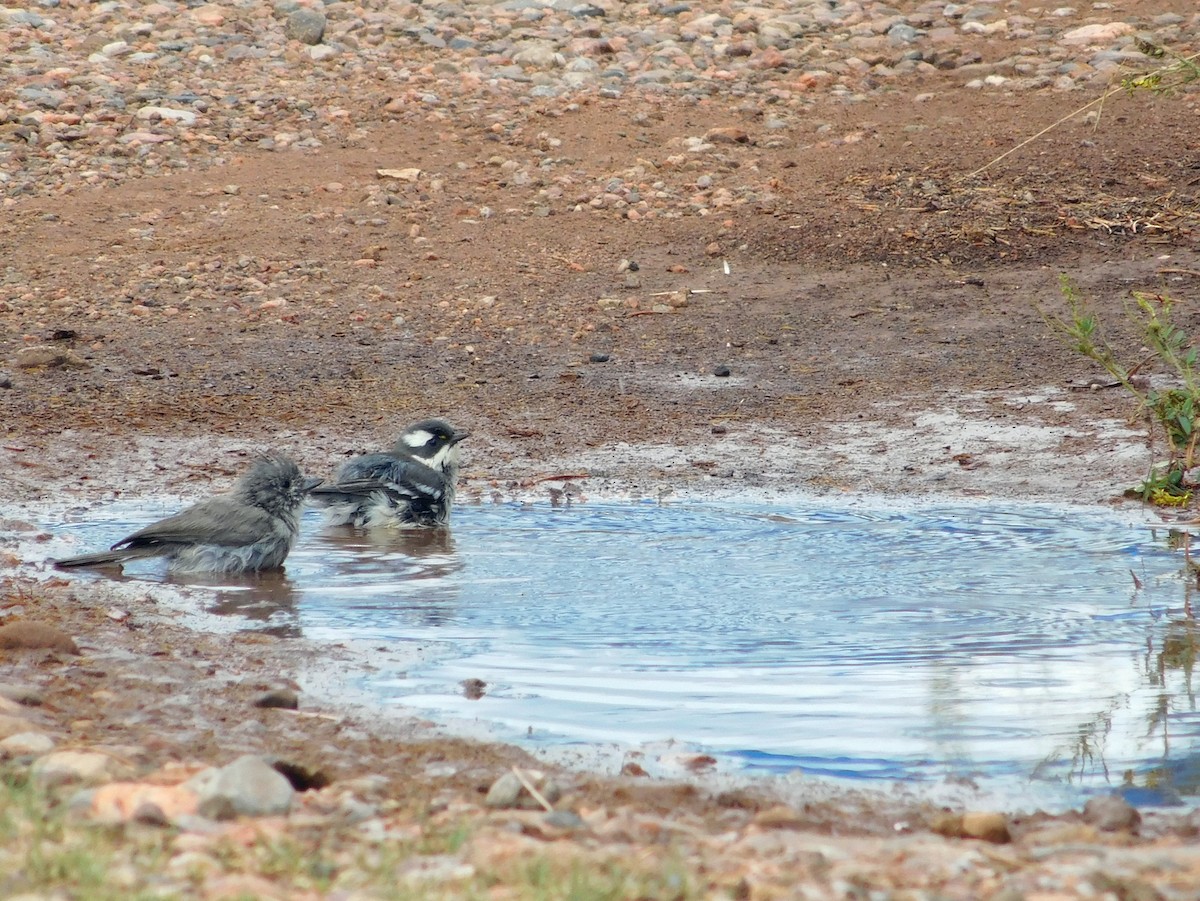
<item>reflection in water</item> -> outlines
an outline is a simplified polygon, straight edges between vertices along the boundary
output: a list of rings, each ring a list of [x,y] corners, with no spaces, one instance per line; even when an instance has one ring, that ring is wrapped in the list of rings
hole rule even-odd
[[[252,574],[171,574],[159,560],[135,561],[120,568],[95,569],[84,575],[119,581],[151,581],[212,590],[213,600],[205,605],[206,612],[244,618],[247,629],[289,638],[304,635],[303,604],[318,598],[337,599],[350,620],[361,618],[379,622],[408,623],[423,627],[437,626],[453,619],[458,590],[452,578],[464,567],[451,533],[445,529],[380,530],[360,531],[345,527],[320,529],[317,515],[306,516],[298,544],[288,557],[283,571]],[[152,520],[151,514],[138,511],[142,518],[125,518],[104,523],[87,522],[66,530],[79,532],[81,541],[113,541],[109,536]]]
[[[218,580],[190,577],[184,585],[209,585],[217,589],[214,601],[205,608],[209,613],[238,616],[253,624],[248,630],[284,637],[301,637],[301,629],[296,607],[300,591],[284,572],[259,574],[255,577],[222,577]]]
[[[301,623],[296,606],[305,594],[329,589],[343,582],[359,587],[372,582],[375,590],[404,583],[424,583],[434,588],[433,595],[442,594],[441,602],[426,594],[417,605],[396,598],[390,601],[396,614],[414,615],[422,625],[436,625],[452,616],[453,607],[443,602],[453,594],[438,590],[447,586],[447,579],[463,566],[454,552],[453,537],[444,529],[358,531],[347,527],[332,527],[315,534],[289,557],[285,573],[262,574],[252,577],[188,578],[188,584],[208,584],[217,589],[215,602],[205,608],[213,614],[242,616],[250,622],[266,624],[257,630],[284,637],[301,635]]]
[[[1109,512],[1039,506],[944,506],[802,500],[789,505],[467,506],[457,512],[453,531],[354,532],[307,520],[299,543],[277,581],[217,586],[211,610],[242,617],[248,625],[330,642],[363,639],[377,647],[434,649],[401,676],[382,665],[361,678],[382,704],[400,703],[442,718],[462,717],[491,724],[506,738],[637,743],[673,739],[689,742],[753,770],[794,771],[868,779],[963,780],[1007,786],[1036,784],[1040,792],[1134,788],[1162,800],[1199,791],[1200,729],[1192,677],[1200,637],[1184,603],[1195,582],[1181,567],[1181,553],[1144,525]],[[489,683],[485,697],[468,701],[460,686],[473,678]],[[115,540],[136,524],[110,523]]]

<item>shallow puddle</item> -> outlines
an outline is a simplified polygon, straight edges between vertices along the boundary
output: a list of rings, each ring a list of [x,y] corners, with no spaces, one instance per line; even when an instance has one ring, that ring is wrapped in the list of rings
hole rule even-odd
[[[785,506],[706,504],[464,507],[456,512],[452,534],[419,532],[380,537],[324,529],[311,513],[284,577],[215,588],[210,610],[245,618],[245,626],[324,641],[366,640],[382,648],[422,647],[421,664],[398,673],[383,666],[362,675],[362,685],[383,703],[419,709],[432,719],[482,720],[501,738],[538,743],[613,742],[635,746],[672,739],[717,756],[725,768],[936,784],[948,779],[1013,788],[1016,796],[1064,800],[1131,781],[1130,799],[1142,803],[1194,802],[1200,789],[1200,725],[1191,678],[1200,635],[1183,610],[1187,585],[1183,556],[1166,529],[1131,519],[1142,514],[1030,505],[926,505],[805,499]],[[100,548],[169,510],[129,518],[127,508],[87,511],[88,523],[53,524],[84,548]],[[151,564],[127,567],[136,578],[162,578]],[[465,679],[486,682],[481,699],[464,690]]]

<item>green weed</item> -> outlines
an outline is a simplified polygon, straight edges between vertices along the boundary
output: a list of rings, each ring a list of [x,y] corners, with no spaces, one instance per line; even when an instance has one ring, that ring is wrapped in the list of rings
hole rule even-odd
[[[1060,279],[1060,290],[1067,308],[1067,316],[1043,315],[1050,328],[1072,349],[1097,363],[1147,410],[1166,443],[1168,459],[1154,462],[1137,491],[1144,501],[1163,506],[1184,506],[1191,500],[1191,492],[1184,484],[1184,474],[1195,465],[1200,430],[1196,421],[1200,408],[1200,354],[1188,334],[1173,323],[1174,301],[1166,294],[1135,291],[1126,312],[1151,352],[1145,358],[1132,362],[1123,361],[1103,334],[1099,320],[1071,279],[1064,274]],[[1178,384],[1169,388],[1155,389],[1142,371],[1154,364],[1171,372]]]

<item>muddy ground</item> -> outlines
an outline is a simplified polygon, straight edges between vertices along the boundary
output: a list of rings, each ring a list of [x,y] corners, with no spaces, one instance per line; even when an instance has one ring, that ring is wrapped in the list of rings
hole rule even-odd
[[[473,431],[467,488],[579,467],[662,483],[720,488],[725,476],[753,485],[923,491],[942,487],[1096,500],[1138,477],[1149,457],[1121,453],[1119,425],[1143,430],[1135,407],[1118,391],[1071,391],[1101,373],[1052,338],[1036,306],[1060,307],[1059,274],[1074,277],[1134,360],[1140,355],[1120,313],[1131,289],[1172,291],[1184,329],[1197,325],[1197,194],[1200,177],[1196,96],[1111,98],[1099,129],[1071,121],[972,179],[967,175],[1078,104],[1034,94],[1005,97],[958,90],[917,105],[885,98],[820,110],[840,139],[767,146],[754,116],[711,103],[684,109],[651,98],[584,101],[571,110],[530,108],[496,132],[482,113],[432,130],[389,122],[365,123],[346,145],[300,154],[241,152],[222,167],[134,181],[113,188],[8,203],[0,230],[6,265],[2,358],[41,344],[60,352],[51,368],[9,369],[13,387],[2,391],[7,500],[27,500],[43,492],[198,489],[238,468],[212,449],[282,446],[320,472],[352,452],[390,442],[401,422],[441,414]],[[535,158],[551,133],[578,170],[592,175],[629,170],[647,150],[718,126],[745,129],[747,144],[718,144],[714,159],[684,161],[680,181],[711,170],[761,191],[729,208],[697,204],[709,214],[630,221],[620,209],[576,211],[537,203],[533,188],[510,187],[495,160]],[[149,436],[186,439],[175,456],[164,447],[111,469],[110,462]],[[378,168],[421,168],[416,184],[381,185]],[[675,449],[658,459],[639,452],[649,446]]]
[[[1111,325],[1116,346],[1136,360],[1142,352],[1121,314],[1131,289],[1171,292],[1182,328],[1200,327],[1200,108],[1196,95],[1111,97],[1098,128],[1074,119],[973,177],[973,172],[1096,95],[948,91],[931,76],[923,103],[878,94],[813,113],[832,128],[773,142],[759,113],[716,98],[681,106],[650,95],[527,103],[497,118],[480,106],[443,120],[377,115],[366,101],[351,135],[306,154],[241,148],[220,164],[55,196],[10,197],[0,218],[4,281],[0,304],[0,357],[10,386],[0,390],[0,499],[16,520],[47,503],[88,503],[149,494],[190,498],[227,485],[253,450],[276,445],[323,474],[347,455],[388,444],[405,421],[436,414],[472,431],[463,481],[465,501],[547,496],[551,476],[572,476],[589,496],[847,491],[968,494],[1110,503],[1140,478],[1154,455],[1138,407],[1119,390],[1075,390],[1102,375],[1052,337],[1037,307],[1059,308],[1059,274],[1068,273]],[[138,747],[148,757],[219,758],[261,747],[339,774],[384,773],[414,809],[444,790],[474,793],[520,752],[451,740],[400,741],[323,700],[310,702],[316,717],[261,731],[236,732],[255,693],[292,678],[294,656],[321,653],[302,643],[192,632],[152,592],[116,594],[51,576],[44,562],[19,552],[5,556],[5,613],[53,622],[81,641],[85,657],[5,658],[9,676],[41,683],[72,742]],[[639,217],[511,182],[504,162],[567,157],[580,185],[636,169],[640,159],[716,127],[744,131],[745,142],[720,143],[702,160],[685,159],[666,177],[683,184],[708,174],[737,187],[728,205],[704,196],[680,217]],[[771,800],[667,784],[577,777],[575,787],[587,804],[630,804],[715,824],[769,807]],[[893,835],[897,821],[927,825],[930,809],[848,797],[808,808],[805,827],[826,833]],[[411,779],[437,760],[453,761],[451,777]],[[414,181],[379,176],[377,169],[421,169]]]

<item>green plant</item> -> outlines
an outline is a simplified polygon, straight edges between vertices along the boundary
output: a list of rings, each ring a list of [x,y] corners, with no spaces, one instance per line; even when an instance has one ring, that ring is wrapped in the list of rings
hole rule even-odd
[[[1166,59],[1171,61],[1155,69],[1131,74],[1122,79],[1120,86],[1131,94],[1139,90],[1149,90],[1155,93],[1166,93],[1200,78],[1200,53],[1184,57],[1156,43],[1143,39],[1136,42],[1138,50],[1152,59]]]
[[[1144,500],[1160,505],[1183,506],[1191,500],[1191,493],[1183,483],[1185,473],[1195,465],[1199,430],[1196,419],[1200,412],[1200,352],[1193,346],[1191,337],[1172,320],[1174,301],[1165,294],[1135,291],[1126,311],[1150,350],[1149,356],[1131,364],[1124,363],[1104,336],[1098,319],[1072,280],[1063,274],[1060,278],[1060,290],[1068,310],[1066,318],[1043,313],[1044,319],[1056,334],[1075,351],[1097,363],[1138,401],[1156,423],[1166,441],[1169,455],[1167,460],[1154,462],[1138,491]],[[1160,390],[1152,386],[1148,378],[1139,375],[1144,368],[1155,361],[1172,373],[1180,384]]]

